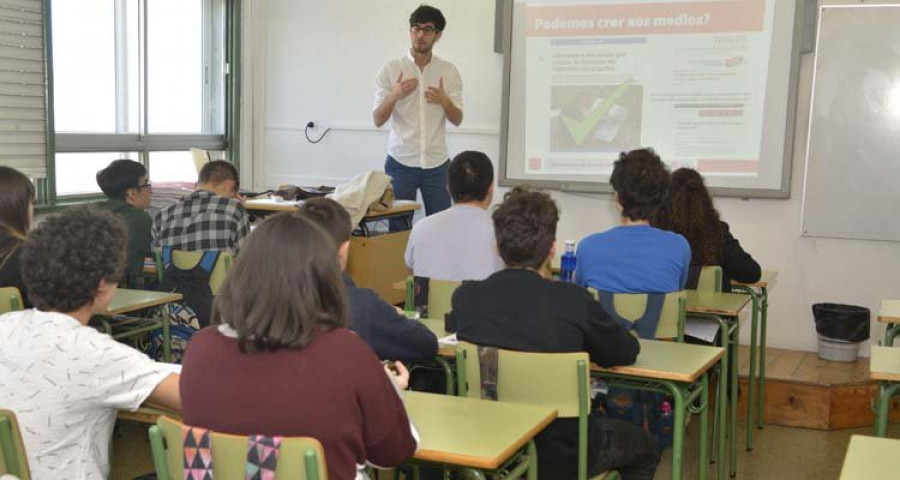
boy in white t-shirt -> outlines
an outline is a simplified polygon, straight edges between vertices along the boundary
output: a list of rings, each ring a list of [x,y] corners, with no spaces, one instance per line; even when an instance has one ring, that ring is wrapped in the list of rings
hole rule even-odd
[[[32,476],[35,480],[54,479],[107,479],[109,472],[109,444],[118,409],[135,410],[146,401],[167,409],[180,410],[179,379],[170,365],[156,363],[141,353],[87,326],[91,315],[105,311],[113,297],[124,268],[127,236],[123,224],[111,213],[89,208],[73,208],[43,221],[28,237],[21,260],[22,273],[34,308],[0,316],[0,405],[13,411],[18,417]]]

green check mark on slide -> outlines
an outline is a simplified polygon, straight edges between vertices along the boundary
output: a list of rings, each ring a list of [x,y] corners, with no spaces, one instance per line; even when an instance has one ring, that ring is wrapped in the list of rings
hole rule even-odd
[[[576,145],[581,145],[589,134],[612,107],[617,100],[622,97],[627,90],[634,82],[631,78],[617,87],[609,96],[604,99],[603,103],[594,109],[586,116],[581,120],[575,120],[569,117],[562,116],[563,123],[575,141]]]

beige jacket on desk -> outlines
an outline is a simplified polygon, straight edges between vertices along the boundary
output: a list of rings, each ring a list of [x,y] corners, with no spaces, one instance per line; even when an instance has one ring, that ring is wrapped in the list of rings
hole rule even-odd
[[[383,210],[391,207],[393,203],[393,190],[391,186],[391,178],[383,172],[377,171],[368,171],[353,178],[348,182],[337,187],[330,197],[342,205],[349,213],[354,227],[361,221],[369,209],[374,211]]]

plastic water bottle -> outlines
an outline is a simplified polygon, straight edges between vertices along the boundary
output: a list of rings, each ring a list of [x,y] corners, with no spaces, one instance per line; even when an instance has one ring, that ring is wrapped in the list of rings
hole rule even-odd
[[[572,283],[575,281],[575,271],[577,263],[577,260],[575,252],[575,244],[574,240],[565,240],[565,251],[561,258],[560,281]]]
[[[671,404],[666,400],[664,400],[661,405],[661,412],[659,422],[659,436],[658,441],[660,448],[664,448],[671,446],[673,438],[673,410]]]

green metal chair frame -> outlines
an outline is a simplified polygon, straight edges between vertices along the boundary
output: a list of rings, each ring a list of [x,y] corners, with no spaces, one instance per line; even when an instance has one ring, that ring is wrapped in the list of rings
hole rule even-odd
[[[16,287],[0,287],[0,314],[21,310],[24,304],[21,293]]]
[[[567,353],[547,353],[525,352],[498,349],[497,396],[498,401],[536,405],[556,408],[559,418],[578,418],[578,480],[587,480],[587,440],[590,405],[589,376],[589,358],[587,352]],[[480,399],[480,364],[476,345],[466,342],[460,342],[457,347],[457,389],[460,395]],[[615,478],[609,472],[592,479]]]
[[[723,272],[721,266],[715,265],[707,265],[702,267],[698,280],[696,290],[701,291],[705,291],[722,292],[722,280]]]
[[[324,452],[319,441],[310,437],[285,437],[282,442],[275,476],[280,480],[327,480],[327,472]],[[179,480],[184,479],[182,423],[162,415],[149,430],[149,435],[157,477],[161,480]],[[247,454],[247,437],[211,432],[212,454],[214,475],[217,480],[244,480]]]
[[[30,471],[24,445],[18,423],[15,414],[9,410],[0,409],[0,475],[9,474],[19,478],[21,480],[31,480]]]
[[[219,255],[211,274],[209,283],[213,296],[218,295],[234,260],[233,253],[222,251]],[[190,269],[197,265],[200,261],[204,252],[200,251],[192,251],[172,250],[172,256],[173,262],[176,267],[184,269]],[[155,249],[155,258],[157,269],[157,280],[161,282],[164,274],[164,267],[162,259],[162,251],[159,249]]]
[[[462,282],[456,281],[432,279],[428,279],[428,294],[427,301],[429,318],[443,319],[447,313],[452,310],[451,302],[454,291],[460,286]],[[415,286],[413,277],[408,277],[406,284],[406,300],[404,308],[407,312],[415,309],[414,301],[415,293]]]
[[[687,294],[684,290],[665,294],[665,299],[660,315],[660,319],[654,339],[676,338],[679,342],[684,342],[684,328],[686,316],[686,302]],[[643,293],[615,293],[614,298],[614,306],[617,314],[626,320],[633,321],[641,317],[646,309],[649,294]],[[595,299],[599,299],[599,292],[593,288],[587,288]]]

